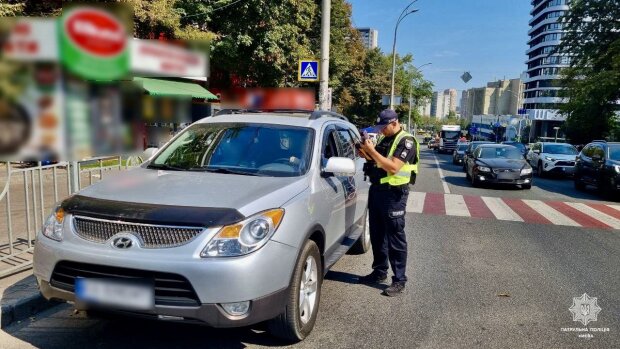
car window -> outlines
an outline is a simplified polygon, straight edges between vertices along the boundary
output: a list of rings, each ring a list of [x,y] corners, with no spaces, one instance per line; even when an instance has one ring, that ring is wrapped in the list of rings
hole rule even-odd
[[[340,148],[339,156],[349,158],[354,160],[356,156],[354,142],[348,130],[340,128],[337,132],[338,139]]]
[[[487,147],[479,148],[479,154],[478,158],[488,159],[492,159],[496,158],[501,159],[512,159],[516,160],[518,159],[522,159],[522,155],[517,148],[510,146],[512,147]]]
[[[326,129],[322,143],[321,150],[321,167],[325,167],[329,158],[336,156],[338,156],[338,149],[336,141],[334,137],[335,130],[332,126]]]
[[[597,156],[604,160],[605,157],[605,153],[603,148],[599,146],[595,146],[593,149],[591,158],[592,157]]]
[[[608,145],[608,149],[609,155],[608,153],[608,158],[612,160],[620,161],[620,145],[610,145],[609,147]]]
[[[567,144],[548,144],[544,146],[544,153],[550,154],[567,155],[575,155],[578,153],[576,149],[576,148],[571,145]]]
[[[206,171],[252,175],[258,175],[282,177],[289,176],[297,176],[307,173],[312,155],[312,145],[314,137],[314,131],[308,128],[269,124],[231,123],[214,124],[216,123],[196,124],[187,128],[180,136],[173,141],[149,164],[149,168],[173,170]]]

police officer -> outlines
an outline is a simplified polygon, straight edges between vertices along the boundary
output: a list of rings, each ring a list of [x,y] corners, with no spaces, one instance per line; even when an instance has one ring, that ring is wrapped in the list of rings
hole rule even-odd
[[[419,156],[419,148],[417,142],[413,136],[402,129],[395,111],[389,109],[381,112],[374,128],[380,135],[376,146],[368,139],[360,146],[362,155],[366,157],[370,166],[366,166],[371,185],[369,195],[369,218],[370,232],[374,261],[372,266],[373,270],[370,274],[359,278],[359,283],[372,284],[379,283],[387,279],[388,267],[388,260],[394,274],[391,286],[385,289],[383,294],[389,296],[396,296],[403,292],[406,282],[407,244],[405,230],[405,222],[406,204],[409,192],[409,183],[414,179],[417,172],[417,164]]]

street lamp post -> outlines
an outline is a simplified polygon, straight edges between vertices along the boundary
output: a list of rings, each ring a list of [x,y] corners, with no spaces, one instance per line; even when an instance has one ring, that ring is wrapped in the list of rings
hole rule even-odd
[[[411,131],[411,121],[412,101],[412,99],[413,79],[412,78],[409,90],[409,106],[408,119],[408,123],[407,125]],[[420,65],[420,66],[415,68],[417,72],[418,71],[425,66],[433,64],[431,62]],[[413,130],[413,136],[415,137],[416,135],[417,125],[416,125]]]
[[[410,10],[410,7],[418,0],[414,0],[402,11],[399,17],[395,26],[393,42],[392,53],[392,67],[391,82],[390,103],[389,108],[393,110],[394,108],[394,98],[395,76],[396,63],[395,52],[396,40],[398,27],[401,21],[407,16],[418,11],[417,9]]]
[[[552,128],[556,131],[555,134],[555,143],[557,143],[558,133],[558,132],[560,128],[561,127],[556,126]]]

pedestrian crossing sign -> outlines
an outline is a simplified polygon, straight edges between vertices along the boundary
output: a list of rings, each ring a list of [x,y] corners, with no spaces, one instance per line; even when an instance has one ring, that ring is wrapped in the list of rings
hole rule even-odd
[[[299,60],[298,71],[298,81],[307,81],[312,82],[319,81],[319,62],[315,60]]]

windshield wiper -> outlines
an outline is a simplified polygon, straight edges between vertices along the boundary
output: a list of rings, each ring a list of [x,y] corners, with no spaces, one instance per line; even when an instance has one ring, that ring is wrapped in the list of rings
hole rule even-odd
[[[165,170],[180,171],[186,171],[189,169],[180,167],[173,166],[166,164],[153,164],[146,167],[149,169]]]
[[[197,167],[199,168],[193,168],[189,170],[198,171],[203,171],[215,173],[230,174],[242,175],[251,176],[261,176],[260,174],[254,173],[233,170],[225,168],[207,168],[201,167],[203,168]]]

